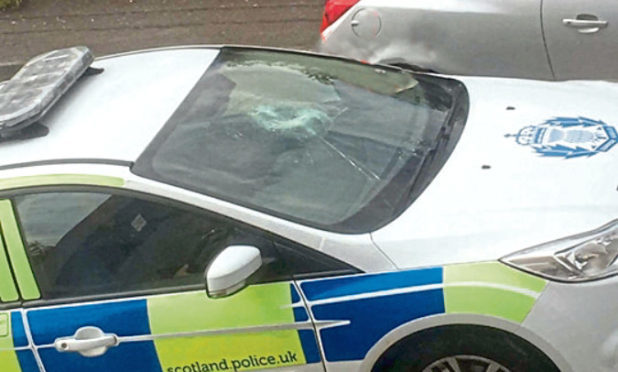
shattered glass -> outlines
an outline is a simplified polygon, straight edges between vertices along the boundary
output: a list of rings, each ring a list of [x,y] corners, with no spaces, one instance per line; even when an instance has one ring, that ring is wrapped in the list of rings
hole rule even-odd
[[[418,167],[435,142],[452,106],[451,94],[434,84],[421,84],[408,72],[388,70],[321,57],[247,50],[223,49],[218,59],[203,76],[133,168],[136,173],[288,218],[322,226],[338,225],[358,214],[372,203],[377,204],[372,213],[364,213],[382,223],[383,216],[391,216],[405,199]],[[390,184],[389,195],[374,203]]]

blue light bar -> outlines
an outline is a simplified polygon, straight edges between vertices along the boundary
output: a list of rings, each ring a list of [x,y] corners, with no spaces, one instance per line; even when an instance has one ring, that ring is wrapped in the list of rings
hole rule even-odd
[[[88,68],[94,59],[90,49],[82,46],[53,51],[37,56],[28,62],[9,80],[0,83],[0,134],[18,131],[40,119],[53,105],[77,80]]]

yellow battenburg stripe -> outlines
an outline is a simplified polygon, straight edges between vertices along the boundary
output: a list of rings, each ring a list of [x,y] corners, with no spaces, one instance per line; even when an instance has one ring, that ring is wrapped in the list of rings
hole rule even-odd
[[[40,293],[29,264],[10,200],[0,200],[0,225],[9,256],[22,297],[26,300],[40,299]],[[97,175],[71,174],[51,174],[0,179],[0,190],[47,185],[88,185],[118,187],[122,187],[125,181],[121,178]],[[0,299],[4,302],[17,300],[17,292],[9,279],[10,273],[5,270],[6,255],[1,251],[0,256]]]
[[[0,312],[0,371],[5,372],[21,372],[21,368],[15,351],[13,350],[14,346],[11,329],[10,316],[10,312]]]
[[[190,370],[205,372],[221,370],[240,371],[289,366],[306,363],[297,330],[292,329],[251,331],[242,331],[243,328],[294,324],[294,320],[289,283],[275,283],[248,287],[227,298],[211,299],[207,297],[205,291],[199,291],[161,296],[156,296],[148,299],[148,311],[152,335],[169,335],[185,333],[177,336],[157,338],[154,341],[163,372]],[[210,335],[191,335],[191,332],[210,331],[221,330],[222,334]]]
[[[15,275],[16,280],[23,299],[28,300],[36,299],[40,298],[40,294],[39,289],[33,275],[30,264],[28,260],[17,224],[11,202],[10,200],[0,200],[0,224],[7,247],[10,259]]]
[[[19,296],[10,269],[7,255],[3,240],[0,238],[0,300],[3,302],[9,302],[18,300]],[[1,220],[0,225],[1,227]]]
[[[494,316],[521,323],[531,310],[538,296],[546,286],[546,280],[516,270],[498,262],[480,263],[444,266],[444,287],[445,309],[447,313],[468,313]]]
[[[49,175],[45,175],[27,176],[3,179],[0,179],[0,189],[7,189],[58,184],[91,185],[98,186],[123,187],[125,181],[121,178],[97,175],[71,174],[53,174]]]

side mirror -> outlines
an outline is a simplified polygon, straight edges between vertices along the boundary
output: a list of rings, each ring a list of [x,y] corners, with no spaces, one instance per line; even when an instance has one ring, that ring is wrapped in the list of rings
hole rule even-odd
[[[261,267],[262,263],[261,255],[259,249],[251,246],[229,246],[219,253],[207,269],[206,274],[206,290],[209,297],[217,298],[227,296],[235,293],[245,287],[247,279]]]

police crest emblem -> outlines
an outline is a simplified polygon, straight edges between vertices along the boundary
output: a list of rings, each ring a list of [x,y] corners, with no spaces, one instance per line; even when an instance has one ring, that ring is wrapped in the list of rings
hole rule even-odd
[[[567,159],[585,156],[589,157],[601,152],[607,152],[618,143],[618,130],[602,121],[581,117],[574,118],[564,117],[556,117],[538,125],[525,126],[516,134],[508,134],[504,137],[513,137],[518,144],[531,147],[540,155],[546,157],[561,157]]]

